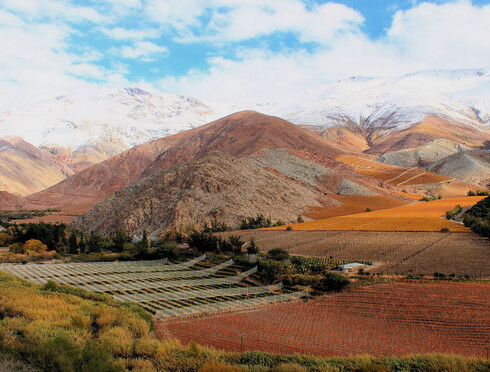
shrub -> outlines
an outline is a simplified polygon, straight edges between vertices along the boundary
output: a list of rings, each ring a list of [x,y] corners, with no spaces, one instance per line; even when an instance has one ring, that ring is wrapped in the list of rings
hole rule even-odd
[[[278,366],[271,369],[269,370],[272,372],[306,372],[309,370],[308,369],[296,363],[283,363],[278,365]]]
[[[316,289],[327,292],[334,291],[339,291],[344,289],[350,284],[350,280],[346,277],[340,274],[335,273],[331,272],[326,272],[324,276],[314,287]]]
[[[450,229],[446,227],[442,227],[440,231],[444,233],[446,233],[450,232]]]
[[[25,252],[43,252],[47,250],[47,245],[40,241],[40,240],[35,239],[31,239],[25,242],[23,247]]]
[[[270,250],[267,254],[267,257],[275,261],[284,261],[288,259],[290,259],[290,254],[286,251],[282,249],[278,248]]]
[[[263,282],[268,283],[272,283],[280,279],[282,275],[286,274],[286,268],[283,263],[277,262],[261,262],[258,266],[258,275]]]
[[[237,367],[228,365],[220,362],[214,361],[207,363],[200,368],[199,368],[198,372],[237,372],[241,371],[241,369]]]
[[[265,227],[269,227],[273,224],[272,223],[270,218],[266,218],[263,214],[259,214],[255,217],[249,217],[245,219],[242,220],[240,224],[240,229],[244,230],[249,229],[256,229]]]
[[[259,246],[256,244],[254,238],[251,238],[249,243],[247,247],[247,253],[250,254],[258,254],[260,250]]]
[[[129,330],[120,326],[115,326],[117,327],[109,328],[102,333],[100,337],[102,343],[107,346],[109,351],[118,356],[125,357],[131,357],[133,354],[133,336]]]
[[[452,210],[446,212],[446,218],[449,220],[454,220],[455,217],[462,211],[462,207],[460,205],[456,205]]]

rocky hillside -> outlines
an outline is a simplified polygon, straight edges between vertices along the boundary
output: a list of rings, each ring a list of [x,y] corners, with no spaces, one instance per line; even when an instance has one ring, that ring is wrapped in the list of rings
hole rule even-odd
[[[147,176],[137,181],[108,197],[77,220],[73,226],[81,230],[101,234],[111,234],[123,226],[130,234],[141,234],[144,228],[155,236],[169,228],[177,228],[191,224],[198,226],[216,219],[231,226],[237,226],[242,218],[254,216],[259,212],[275,220],[294,221],[301,212],[309,206],[321,206],[319,200],[323,199],[323,203],[333,205],[334,201],[323,197],[323,193],[311,185],[302,183],[295,179],[284,176],[257,165],[256,160],[249,157],[238,158],[218,152],[214,152],[200,159]]]
[[[460,180],[469,184],[487,187],[490,187],[490,149],[478,149],[480,150],[475,150],[460,152],[442,159],[434,163],[427,167],[428,170],[448,177]]]
[[[369,184],[369,188],[377,189],[381,192],[388,192],[376,184],[358,174],[351,168],[333,159],[341,152],[328,141],[312,133],[281,119],[250,111],[237,113],[200,127],[138,146],[99,164],[93,166],[44,191],[30,197],[30,201],[43,201],[49,204],[77,203],[80,198],[93,198],[94,203],[142,177],[148,176],[171,167],[201,158],[215,151],[238,157],[256,154],[262,154],[264,149],[285,149],[297,156],[341,173],[343,177],[362,184]]]

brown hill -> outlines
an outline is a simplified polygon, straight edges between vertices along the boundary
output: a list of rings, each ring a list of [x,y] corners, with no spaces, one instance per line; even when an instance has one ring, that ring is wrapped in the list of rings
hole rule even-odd
[[[433,115],[426,117],[423,121],[416,125],[405,130],[392,132],[385,134],[371,140],[370,147],[366,152],[372,154],[379,154],[407,149],[411,149],[422,146],[437,139],[443,139],[452,141],[468,147],[480,147],[490,140],[490,129],[477,128],[473,126],[464,125]]]
[[[64,165],[51,155],[45,153],[29,143],[20,138],[16,138],[0,139],[0,190],[6,191],[14,194],[22,196],[34,193],[42,190],[65,179],[74,173]]]
[[[44,191],[29,197],[30,201],[44,202],[50,205],[75,204],[83,202],[84,205],[94,204],[102,199],[132,182],[165,169],[203,157],[215,151],[238,157],[261,153],[265,149],[280,148],[324,166],[343,172],[347,178],[359,179],[360,183],[369,183],[350,168],[338,162],[333,157],[341,152],[328,141],[312,133],[281,119],[250,111],[244,111],[226,117],[198,128],[143,144],[120,154],[112,158],[82,171],[62,182]]]
[[[294,221],[301,212],[309,206],[335,205],[335,201],[323,197],[324,193],[317,187],[257,165],[257,160],[252,157],[237,158],[219,152],[215,152],[201,158],[145,177],[137,181],[108,197],[78,219],[73,226],[81,230],[101,234],[111,234],[123,226],[130,234],[141,234],[144,228],[155,236],[169,228],[177,228],[190,224],[201,225],[215,219],[235,227],[241,219],[261,213],[275,220]],[[317,170],[326,173],[328,169],[317,166]]]

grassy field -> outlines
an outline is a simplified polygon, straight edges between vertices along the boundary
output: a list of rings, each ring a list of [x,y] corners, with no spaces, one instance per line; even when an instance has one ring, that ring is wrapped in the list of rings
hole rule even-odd
[[[463,207],[472,206],[485,197],[483,196],[470,197],[448,198],[427,202],[421,202],[403,206],[375,211],[345,215],[336,217],[318,219],[308,222],[275,227],[266,228],[265,230],[284,230],[288,227],[293,230],[308,231],[314,230],[327,231],[432,231],[441,231],[441,229],[447,229],[452,232],[467,232],[471,231],[462,224],[443,218],[446,212],[452,209],[457,205]]]
[[[473,233],[410,232],[374,232],[352,231],[284,231],[245,230],[232,232],[220,233],[224,236],[239,235],[244,240],[254,239],[264,253],[275,248],[282,248],[293,254],[321,257],[333,257],[341,259],[372,261],[376,263],[369,271],[404,275],[412,273],[431,275],[435,272],[441,272],[446,274],[467,275],[474,277],[490,277],[490,246],[487,239]]]
[[[435,355],[381,358],[363,356],[324,358],[302,355],[283,355],[258,352],[231,353],[202,346],[195,343],[185,346],[175,339],[158,340],[153,330],[153,323],[146,313],[134,305],[115,304],[109,297],[95,296],[87,292],[73,291],[68,287],[59,287],[54,291],[48,287],[41,287],[0,272],[0,354],[9,355],[14,362],[1,363],[8,365],[19,365],[16,361],[25,361],[39,370],[52,372],[61,371],[141,371],[243,371],[359,371],[363,370],[404,371],[481,371],[490,369],[490,362],[480,359],[448,355]]]
[[[463,283],[440,281],[396,282],[360,288],[306,302],[298,302],[238,313],[218,315],[212,317],[157,324],[157,329],[168,332],[186,343],[194,341],[232,351],[249,350],[290,353],[313,353],[328,356],[348,355],[361,353],[384,356],[426,352],[437,353],[451,353],[485,358],[490,338],[490,283]]]

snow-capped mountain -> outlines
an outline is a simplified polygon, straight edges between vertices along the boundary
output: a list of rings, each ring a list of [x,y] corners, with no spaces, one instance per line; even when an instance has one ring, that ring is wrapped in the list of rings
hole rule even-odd
[[[89,146],[96,146],[102,143],[110,143],[116,153],[147,141],[186,130],[207,122],[220,116],[214,110],[196,99],[177,94],[162,94],[154,95],[137,88],[127,88],[120,90],[97,94],[93,96],[62,96],[33,104],[23,109],[0,114],[0,137],[18,136],[35,146],[49,148],[67,148],[73,151],[80,151]]]
[[[456,70],[454,71],[426,71],[410,74],[395,78],[385,77],[354,77],[342,80],[302,94],[293,98],[289,101],[265,106],[268,113],[276,115],[297,124],[320,126],[325,128],[341,125],[345,125],[367,131],[378,129],[386,131],[406,129],[420,122],[428,115],[436,115],[444,119],[463,125],[469,125],[479,128],[489,127],[490,123],[490,72],[483,70]]]

